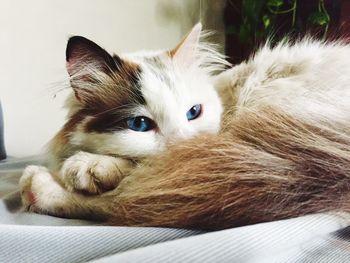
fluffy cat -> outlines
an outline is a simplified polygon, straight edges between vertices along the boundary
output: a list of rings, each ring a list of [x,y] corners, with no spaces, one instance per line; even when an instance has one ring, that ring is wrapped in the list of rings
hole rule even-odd
[[[70,87],[73,91],[67,100],[68,115],[65,125],[52,140],[49,145],[50,172],[56,181],[71,192],[79,192],[85,194],[98,194],[114,189],[125,176],[134,168],[142,165],[142,160],[165,149],[167,145],[181,139],[187,139],[203,133],[214,134],[219,131],[222,111],[222,104],[213,85],[213,75],[229,64],[220,53],[215,51],[212,46],[199,41],[202,36],[201,24],[197,24],[192,30],[174,49],[151,52],[139,52],[122,56],[112,55],[93,42],[83,37],[75,36],[69,39],[66,50],[67,71],[70,77]],[[33,199],[32,194],[32,170],[39,167],[29,167],[24,173],[21,183],[22,192],[29,193],[29,199]],[[24,193],[24,203],[28,199],[28,195]],[[36,195],[36,205],[39,199]]]
[[[221,55],[206,45],[199,44],[202,24],[198,24],[178,46],[171,51],[141,52],[123,56],[111,55],[93,42],[82,37],[76,36],[69,39],[66,50],[67,70],[70,76],[70,83],[74,92],[66,104],[69,110],[67,122],[50,144],[51,165],[50,169],[57,178],[68,190],[94,194],[101,193],[115,188],[125,175],[145,158],[163,150],[169,142],[189,138],[201,133],[217,133],[220,127],[222,107],[219,97],[212,84],[213,73],[227,64]]]
[[[97,175],[91,164],[69,164],[69,160],[82,153],[76,154],[66,160],[61,171],[65,172],[65,165],[72,166],[77,165],[76,172],[66,173],[66,177],[70,176],[73,180],[62,187],[62,176],[59,181],[45,167],[31,166],[26,169],[20,182],[23,202],[32,210],[60,216],[103,219],[114,225],[179,227],[205,229],[219,229],[281,219],[319,212],[341,211],[350,212],[350,87],[350,66],[348,60],[350,56],[350,46],[340,42],[323,43],[305,39],[293,44],[281,44],[271,48],[267,45],[263,47],[249,60],[217,76],[215,84],[223,101],[224,113],[219,134],[214,134],[218,128],[199,130],[197,136],[191,133],[180,142],[166,141],[167,149],[133,164],[131,169],[126,169],[126,177],[110,185],[107,189],[117,186],[114,190],[97,195],[85,195],[78,192],[100,193],[105,190],[105,181],[99,189],[101,177],[94,178],[96,187],[77,187],[80,172]],[[193,105],[201,104],[205,113],[207,102],[195,100],[178,109],[178,113],[184,112]],[[193,65],[200,70],[208,64],[195,63],[197,55],[192,57],[187,54],[191,59],[182,65]],[[94,155],[97,159],[95,165],[105,167],[103,158],[114,158],[106,156]],[[89,138],[87,144],[93,143],[97,150],[100,138]],[[197,54],[206,54],[207,49],[186,49]],[[182,73],[189,73],[197,80],[199,73],[193,75],[188,68]],[[217,101],[214,91],[207,101]],[[210,82],[209,78],[201,83],[207,86]],[[215,114],[221,113],[219,105]],[[211,125],[220,125],[218,120]],[[106,155],[115,152],[101,152]],[[187,39],[192,39],[193,31]],[[206,93],[200,89],[199,94]]]

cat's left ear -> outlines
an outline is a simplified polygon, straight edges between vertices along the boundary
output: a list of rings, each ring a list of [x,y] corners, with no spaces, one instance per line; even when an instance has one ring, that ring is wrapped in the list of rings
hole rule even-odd
[[[195,61],[197,49],[198,49],[199,41],[202,29],[202,25],[201,23],[197,23],[192,29],[188,35],[173,49],[169,52],[170,57],[178,62],[182,64],[188,65],[192,64]]]

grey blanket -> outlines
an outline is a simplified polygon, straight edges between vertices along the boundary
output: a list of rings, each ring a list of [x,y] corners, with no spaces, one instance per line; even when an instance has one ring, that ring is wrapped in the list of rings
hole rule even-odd
[[[348,215],[344,214],[331,215],[321,214],[280,221],[249,226],[208,233],[188,230],[157,228],[114,227],[100,225],[95,222],[60,218],[23,212],[18,191],[18,180],[26,164],[43,163],[43,158],[14,159],[0,162],[0,262],[174,262],[350,262],[350,226],[350,219]]]

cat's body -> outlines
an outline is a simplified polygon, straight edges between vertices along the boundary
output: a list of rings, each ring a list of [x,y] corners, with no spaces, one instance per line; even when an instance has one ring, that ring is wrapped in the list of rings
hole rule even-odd
[[[281,45],[271,49],[265,46],[250,60],[218,75],[216,84],[225,106],[221,131],[217,134],[200,135],[170,146],[166,151],[147,158],[139,165],[126,168],[128,176],[118,181],[117,189],[98,195],[84,195],[76,192],[90,188],[71,187],[77,182],[68,183],[69,192],[45,168],[32,166],[27,168],[21,182],[24,202],[34,210],[67,217],[101,218],[118,225],[186,227],[190,228],[217,229],[293,217],[310,213],[330,211],[350,211],[350,62],[350,46],[341,43],[327,44],[304,40],[293,45]],[[105,156],[86,154],[91,158],[114,158]],[[198,133],[209,133],[215,130],[202,130]],[[194,135],[190,133],[185,139]],[[68,168],[72,166],[68,161]]]

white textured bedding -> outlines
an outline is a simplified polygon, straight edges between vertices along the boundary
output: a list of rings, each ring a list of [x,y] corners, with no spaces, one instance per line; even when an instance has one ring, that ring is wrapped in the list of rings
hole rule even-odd
[[[320,214],[293,219],[207,233],[196,231],[159,228],[142,228],[102,226],[94,222],[64,219],[22,212],[17,183],[22,171],[26,164],[43,163],[43,158],[35,157],[23,159],[12,159],[0,162],[0,262],[350,262],[350,226],[350,217],[346,215],[330,215]]]

